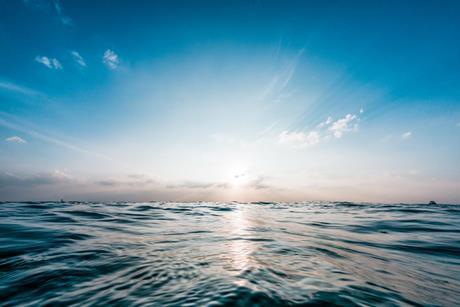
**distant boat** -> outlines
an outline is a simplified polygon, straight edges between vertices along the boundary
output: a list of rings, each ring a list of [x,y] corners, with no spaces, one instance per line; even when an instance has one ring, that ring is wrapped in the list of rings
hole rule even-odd
[[[438,204],[434,201],[432,200],[427,204],[432,205],[436,205]]]

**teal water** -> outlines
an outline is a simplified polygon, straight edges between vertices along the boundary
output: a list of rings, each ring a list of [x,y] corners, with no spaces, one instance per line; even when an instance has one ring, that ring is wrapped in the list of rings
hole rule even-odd
[[[236,306],[334,305],[361,306],[458,306],[460,299],[460,207],[452,205],[403,205],[336,203],[251,203],[82,203],[78,202],[60,203],[0,203],[0,306],[78,305],[93,306],[221,305]]]

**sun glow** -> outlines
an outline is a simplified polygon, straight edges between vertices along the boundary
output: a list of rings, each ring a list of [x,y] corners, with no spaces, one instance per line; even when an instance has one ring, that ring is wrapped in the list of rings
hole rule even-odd
[[[231,185],[231,186],[235,188],[244,186],[245,185],[250,181],[250,175],[249,175],[247,167],[240,164],[235,165],[235,163],[233,166],[229,168],[228,173],[228,181]]]
[[[248,174],[244,173],[235,173],[232,177],[230,181],[233,187],[240,187],[245,185],[249,180],[249,178]]]

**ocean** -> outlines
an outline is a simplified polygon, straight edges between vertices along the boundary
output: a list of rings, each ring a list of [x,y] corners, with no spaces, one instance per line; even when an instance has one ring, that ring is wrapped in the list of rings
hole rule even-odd
[[[185,203],[159,202],[134,203],[126,202],[99,203],[79,202],[2,202],[0,206],[0,306],[82,305],[87,306],[272,306],[300,305],[375,306],[458,306],[460,302],[460,205],[369,204],[317,202],[297,203],[211,203],[207,202]]]

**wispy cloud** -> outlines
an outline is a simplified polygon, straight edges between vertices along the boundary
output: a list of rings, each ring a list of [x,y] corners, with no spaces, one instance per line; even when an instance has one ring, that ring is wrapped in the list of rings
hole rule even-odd
[[[4,119],[0,117],[0,125],[9,129],[26,134],[33,138],[52,144],[59,146],[78,152],[96,157],[105,160],[109,161],[113,161],[113,159],[107,156],[78,146],[61,140],[45,134],[39,132],[31,128],[28,128],[24,122],[18,121],[11,121]],[[6,113],[0,112],[0,115],[7,115]]]
[[[346,133],[356,129],[357,127],[357,115],[347,114],[345,117],[334,122],[332,124],[329,128],[329,129],[336,138],[340,138]]]
[[[71,143],[55,137],[47,133],[40,132],[35,126],[29,122],[20,119],[15,116],[0,111],[0,126],[2,126],[29,136],[32,138],[79,153],[104,161],[107,161],[112,163],[118,167],[125,170],[138,173],[139,169],[126,162],[113,159],[113,158],[107,155],[78,145],[74,143]]]
[[[113,51],[109,49],[107,49],[104,53],[103,58],[103,62],[107,67],[111,69],[115,69],[118,67],[119,63],[119,58],[117,54]]]
[[[71,51],[72,58],[73,58],[75,62],[79,64],[80,66],[84,67],[88,66],[87,65],[83,57],[76,51]]]
[[[28,142],[22,138],[18,136],[12,136],[7,138],[6,137],[5,141],[13,143],[24,144]]]
[[[62,6],[60,0],[53,0],[53,5],[55,9],[57,15],[59,19],[62,23],[63,24],[67,26],[73,25],[73,22],[71,18],[66,15]]]
[[[283,131],[278,138],[278,142],[281,144],[291,145],[294,147],[301,148],[316,145],[320,140],[320,134],[318,131],[302,132],[295,132]]]
[[[50,4],[48,1],[44,0],[22,0],[22,1],[26,7],[28,7],[32,9],[35,9],[44,11],[48,11],[50,8]]]
[[[22,0],[25,6],[31,9],[40,11],[48,14],[53,15],[65,26],[69,26],[73,25],[73,21],[70,17],[66,15],[63,7],[60,0]]]
[[[278,143],[289,145],[296,148],[301,148],[316,145],[322,141],[326,141],[332,138],[340,139],[347,133],[357,130],[359,121],[359,115],[355,114],[347,114],[345,117],[335,120],[330,116],[316,126],[313,130],[305,132],[301,131],[288,131],[286,130],[281,132],[278,137]],[[359,113],[363,113],[362,108]]]
[[[302,48],[289,63],[283,67],[284,68],[273,76],[273,77],[267,85],[261,95],[260,99],[265,100],[269,99],[273,101],[280,101],[283,96],[283,93],[294,76],[297,66],[299,62],[304,51]]]
[[[4,82],[0,81],[0,89],[12,92],[21,94],[26,96],[37,97],[44,97],[45,95],[39,92],[32,89],[9,82]]]
[[[406,132],[401,135],[401,139],[403,140],[407,140],[411,138],[413,134],[411,131],[407,131],[409,132]]]
[[[51,69],[55,69],[58,70],[62,69],[62,66],[60,62],[55,58],[49,58],[45,56],[36,56],[35,61],[36,61]]]

